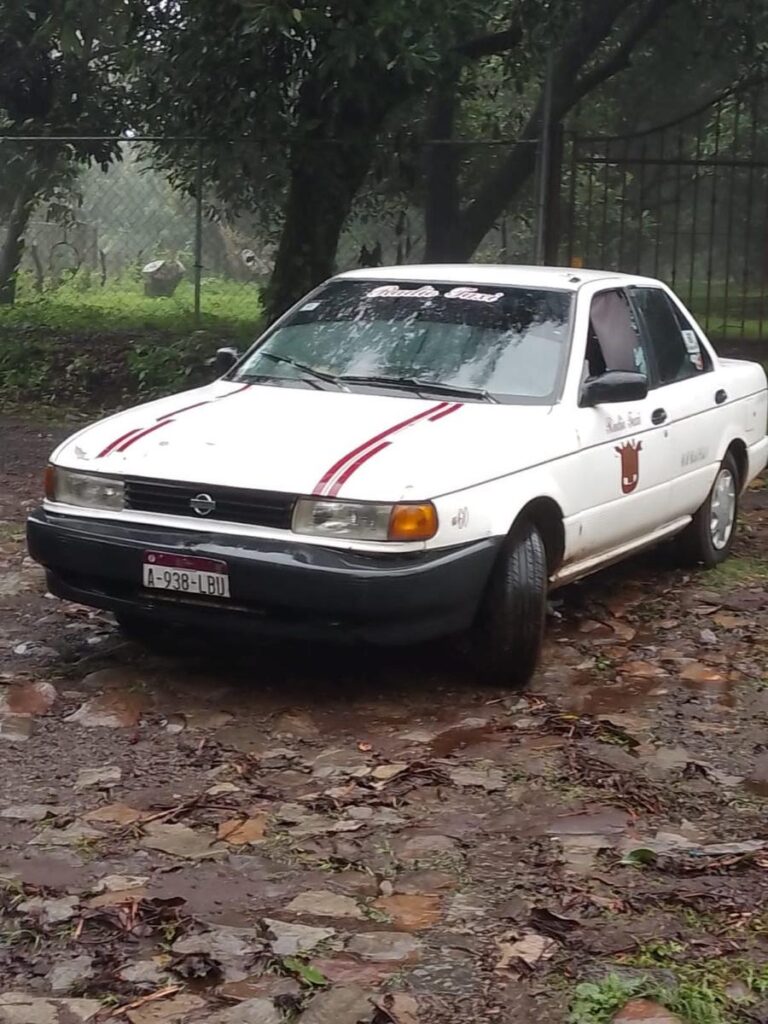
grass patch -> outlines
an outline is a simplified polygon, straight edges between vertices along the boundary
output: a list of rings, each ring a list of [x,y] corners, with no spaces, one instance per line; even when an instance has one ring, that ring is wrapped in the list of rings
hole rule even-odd
[[[688,960],[688,946],[675,942],[662,942],[648,945],[616,966],[618,970],[628,967],[649,970],[648,977],[627,978],[619,975],[609,975],[597,982],[586,982],[576,986],[570,1006],[569,1024],[607,1024],[626,1002],[634,998],[647,998],[664,1006],[690,1024],[735,1024],[748,1018],[742,1012],[768,995],[768,964],[757,965],[742,957],[695,960]],[[675,986],[665,986],[656,981],[652,972],[662,969],[673,972],[676,980]]]
[[[257,335],[263,312],[258,287],[213,278],[203,282],[201,321],[194,319],[192,282],[183,281],[172,298],[145,298],[140,281],[128,277],[100,287],[78,277],[58,287],[19,301],[14,307],[0,306],[0,406],[6,411],[34,403],[38,409],[87,407],[94,411],[126,405],[204,384],[214,376],[205,363],[221,345],[232,345],[244,350]]]
[[[45,329],[53,331],[161,331],[184,335],[199,329],[224,331],[227,336],[253,337],[263,314],[260,289],[255,285],[214,278],[203,279],[201,290],[201,314],[199,322],[194,317],[194,284],[190,281],[182,281],[172,297],[151,298],[144,296],[141,280],[131,274],[100,287],[90,276],[78,276],[59,286],[37,293],[22,289],[20,298],[14,306],[0,306],[0,328]]]
[[[754,582],[761,583],[768,580],[768,559],[757,557],[742,557],[731,557],[713,569],[708,570],[704,578],[708,584],[718,588]]]

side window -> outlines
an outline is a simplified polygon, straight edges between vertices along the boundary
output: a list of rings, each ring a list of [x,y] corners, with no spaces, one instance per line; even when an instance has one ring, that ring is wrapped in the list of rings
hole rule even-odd
[[[645,354],[634,314],[625,292],[618,290],[609,290],[598,294],[592,299],[586,353],[586,376],[593,377],[612,370],[634,371],[648,374]]]
[[[631,291],[644,325],[646,337],[653,354],[661,385],[690,378],[710,369],[710,361],[692,326],[672,302],[664,291],[656,288],[636,288]]]

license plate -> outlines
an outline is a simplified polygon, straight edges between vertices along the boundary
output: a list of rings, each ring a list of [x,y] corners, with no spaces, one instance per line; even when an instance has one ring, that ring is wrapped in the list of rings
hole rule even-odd
[[[159,552],[145,552],[142,569],[144,588],[214,598],[230,598],[228,567],[225,562],[194,556],[175,555]]]

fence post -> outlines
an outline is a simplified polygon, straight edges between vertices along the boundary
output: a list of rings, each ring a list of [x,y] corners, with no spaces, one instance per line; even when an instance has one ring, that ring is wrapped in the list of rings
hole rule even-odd
[[[195,201],[195,227],[194,250],[194,322],[196,327],[200,327],[201,313],[202,240],[203,218],[203,145],[201,141],[198,145],[196,170]]]
[[[554,62],[551,50],[547,57],[537,158],[536,179],[536,229],[534,255],[534,262],[540,265],[545,263],[547,230],[547,203],[549,187],[552,134],[552,98]]]

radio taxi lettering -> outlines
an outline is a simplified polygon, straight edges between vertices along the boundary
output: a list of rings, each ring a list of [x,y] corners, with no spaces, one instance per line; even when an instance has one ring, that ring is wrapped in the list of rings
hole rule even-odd
[[[459,299],[487,303],[493,303],[503,298],[504,292],[489,293],[481,292],[474,288],[463,287],[459,287],[446,292],[445,297],[451,299]]]
[[[639,427],[642,421],[642,417],[638,413],[628,412],[626,420],[622,414],[615,417],[609,416],[606,421],[606,432],[612,434]]]
[[[413,289],[403,288],[396,285],[385,285],[374,288],[366,294],[368,298],[419,298],[432,299],[437,297],[441,294],[437,289],[429,285]],[[483,292],[471,287],[455,287],[444,293],[444,298],[485,303],[495,303],[505,296],[503,292]]]
[[[632,441],[616,447],[615,451],[621,456],[621,485],[623,494],[629,494],[636,489],[639,479],[639,454],[642,449],[642,442],[636,442]]]
[[[439,294],[438,290],[431,286],[424,286],[414,289],[410,289],[402,288],[396,285],[387,285],[376,287],[366,294],[368,298],[436,298]]]

